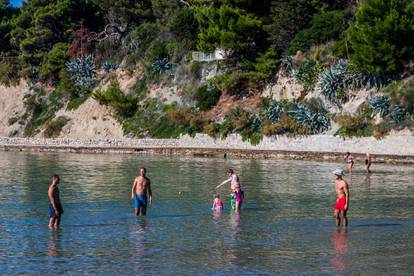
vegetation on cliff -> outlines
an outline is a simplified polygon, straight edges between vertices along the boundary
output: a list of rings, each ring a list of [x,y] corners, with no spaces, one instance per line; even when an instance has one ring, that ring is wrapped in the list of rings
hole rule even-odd
[[[412,79],[414,56],[414,0],[368,0],[364,1],[344,0],[265,0],[261,1],[241,0],[144,0],[140,1],[120,0],[52,0],[29,0],[18,8],[11,7],[9,1],[0,0],[0,83],[7,85],[17,84],[20,79],[28,80],[33,88],[25,100],[27,111],[19,117],[8,119],[10,124],[18,123],[26,125],[25,135],[30,136],[38,133],[40,127],[48,127],[48,136],[56,136],[65,123],[62,118],[54,119],[55,112],[60,108],[74,109],[91,95],[102,104],[110,107],[123,126],[125,133],[136,136],[175,137],[181,134],[203,132],[216,137],[236,132],[255,143],[264,135],[285,134],[299,135],[320,133],[330,129],[332,119],[339,124],[338,135],[346,136],[361,135],[384,135],[392,128],[412,126],[414,97]],[[304,87],[300,97],[293,101],[277,101],[265,100],[247,109],[235,106],[224,116],[214,117],[211,112],[225,94],[237,99],[243,99],[261,91],[265,86],[273,81],[278,71],[294,79]],[[349,92],[358,89],[373,89],[383,94],[371,98],[356,114],[329,114],[329,105],[339,108],[353,96]],[[182,102],[167,103],[150,95],[149,88],[155,86],[178,85]],[[128,91],[122,91],[118,82],[116,71],[121,69],[131,72],[141,72],[136,84]],[[97,90],[97,86],[105,81],[110,83],[108,88]],[[321,91],[322,96],[311,99],[312,91]],[[194,59],[194,50],[203,58]],[[221,56],[213,56],[217,50]],[[53,88],[44,90],[45,86]]]

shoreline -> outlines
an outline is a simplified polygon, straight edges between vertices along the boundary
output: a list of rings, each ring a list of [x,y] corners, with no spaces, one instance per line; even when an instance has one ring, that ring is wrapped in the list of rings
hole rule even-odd
[[[186,136],[175,139],[134,139],[126,138],[121,140],[109,139],[70,139],[66,138],[52,139],[18,138],[0,137],[0,151],[27,152],[58,152],[108,154],[132,154],[176,156],[205,157],[239,159],[274,159],[297,160],[336,161],[342,162],[345,151],[350,151],[353,155],[356,162],[363,162],[365,158],[365,153],[345,145],[337,144],[336,148],[328,147],[325,141],[320,138],[333,139],[329,137],[317,137],[318,143],[310,143],[309,139],[314,142],[315,137],[290,138],[285,137],[271,138],[255,146],[243,141],[237,136],[229,137],[224,140],[218,140],[202,135],[193,138]],[[408,143],[397,144],[400,148],[399,154],[390,154],[391,147],[399,140],[385,143],[388,152],[370,152],[374,163],[405,164],[414,164],[414,137],[402,136]],[[339,141],[345,144],[351,142],[351,145],[358,145],[358,140],[349,140]],[[288,141],[287,147],[280,146]],[[401,149],[406,153],[401,155]],[[384,143],[381,139],[378,143]],[[324,151],[322,147],[329,149]],[[304,149],[303,144],[308,147]],[[343,151],[336,150],[343,148]]]

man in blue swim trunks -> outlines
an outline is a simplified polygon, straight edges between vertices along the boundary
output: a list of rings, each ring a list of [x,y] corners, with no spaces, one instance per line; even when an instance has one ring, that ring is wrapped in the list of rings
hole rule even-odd
[[[48,190],[48,195],[50,203],[49,206],[49,217],[50,215],[49,226],[51,228],[58,228],[60,224],[62,213],[63,215],[63,210],[60,198],[60,194],[58,186],[60,180],[58,175],[53,175],[52,178],[52,182]]]
[[[150,180],[146,175],[146,168],[142,167],[140,170],[140,176],[136,177],[133,184],[131,193],[131,197],[134,201],[134,211],[136,216],[140,216],[140,212],[144,217],[146,215],[148,199],[149,196],[149,202],[151,205],[152,201],[152,194],[151,189]]]

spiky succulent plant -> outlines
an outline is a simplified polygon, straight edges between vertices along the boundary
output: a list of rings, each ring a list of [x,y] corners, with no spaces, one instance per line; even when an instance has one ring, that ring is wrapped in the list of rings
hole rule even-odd
[[[102,65],[103,70],[104,68],[105,73],[109,73],[110,71],[115,70],[119,67],[117,66],[119,65],[111,63],[107,61],[105,61]]]
[[[297,104],[296,107],[289,111],[289,114],[293,119],[302,124],[306,124],[308,126],[308,130],[310,134],[314,134],[322,132],[328,129],[330,124],[329,120],[326,115],[318,111],[316,112],[311,112],[308,107],[302,104]]]
[[[388,97],[381,95],[376,95],[371,97],[370,97],[368,101],[368,106],[373,109],[373,113],[379,113],[381,117],[383,117],[387,115],[389,113],[390,101],[389,97]]]
[[[393,110],[391,111],[389,115],[392,120],[396,123],[399,123],[405,120],[406,119],[408,114],[409,114],[406,108],[399,106],[395,106]]]
[[[319,85],[321,89],[323,95],[331,101],[331,102],[338,103],[337,98],[338,93],[342,90],[348,86],[347,82],[348,64],[345,60],[340,60],[333,66],[325,70],[320,76]]]
[[[159,73],[162,73],[166,71],[171,69],[173,64],[169,63],[168,59],[164,57],[157,60],[152,64],[153,70]]]
[[[268,117],[270,121],[275,122],[280,118],[281,114],[285,111],[284,108],[280,102],[276,101],[272,102],[265,112],[265,116],[267,116]]]
[[[67,62],[66,65],[66,69],[71,73],[72,77],[78,85],[89,87],[92,87],[95,83],[96,67],[94,63],[94,58],[91,54],[86,56],[80,57]]]

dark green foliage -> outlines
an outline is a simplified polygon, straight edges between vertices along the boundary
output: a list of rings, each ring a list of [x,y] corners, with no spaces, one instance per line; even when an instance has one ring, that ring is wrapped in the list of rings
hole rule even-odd
[[[367,71],[376,75],[387,74],[391,75],[401,72],[406,61],[414,57],[414,6],[411,0],[369,0],[365,1],[361,1],[356,11],[356,20],[350,27],[347,34],[352,49],[351,56],[352,63],[355,64],[360,71]]]
[[[391,100],[393,104],[398,105],[405,108],[409,113],[414,113],[414,78],[411,77],[410,79],[403,81],[397,82],[396,80],[383,89],[383,92],[387,95],[389,95]]]
[[[201,50],[208,51],[212,51],[219,46],[232,51],[232,54],[244,54],[250,49],[254,48],[262,29],[262,24],[261,20],[251,13],[243,9],[239,8],[235,5],[222,4],[218,7],[212,5],[201,7],[196,10],[196,18],[200,26],[200,30],[198,34],[199,41],[198,46]]]
[[[108,88],[105,91],[99,90],[93,93],[92,97],[97,100],[100,104],[107,105],[112,108],[119,116],[124,117],[129,117],[134,114],[138,107],[137,102],[137,98],[131,95],[125,95],[120,88],[118,81],[112,81]]]
[[[26,113],[25,117],[29,118],[24,131],[24,136],[31,137],[38,133],[41,126],[53,119],[57,111],[61,108],[63,104],[61,99],[63,95],[57,91],[52,92],[46,99],[44,89],[40,88],[33,88],[31,94],[26,97],[24,102],[26,109]]]
[[[322,11],[322,13],[317,14],[312,17],[311,25],[312,26],[297,33],[291,42],[287,51],[288,54],[295,54],[299,50],[305,52],[313,45],[325,43],[331,40],[337,40],[343,34],[347,27],[347,22],[349,15],[346,11],[340,10],[333,11]]]
[[[221,92],[216,86],[208,84],[204,85],[197,89],[195,96],[195,100],[197,101],[197,106],[201,111],[205,111],[208,110],[215,105],[218,101],[221,95]]]
[[[271,23],[265,27],[269,34],[268,38],[270,42],[275,48],[280,53],[284,52],[289,46],[291,41],[299,31],[308,27],[313,16],[317,11],[314,1],[302,0],[283,0],[281,1],[274,1],[271,10]]]
[[[46,54],[46,59],[43,63],[39,71],[39,79],[46,80],[55,78],[64,66],[68,59],[67,51],[68,49],[68,43],[59,43],[55,44],[50,52]]]
[[[53,138],[59,136],[60,133],[62,129],[66,124],[69,120],[69,119],[64,116],[59,116],[59,117],[49,122],[46,127],[43,134],[44,134],[44,137],[49,138]]]
[[[335,134],[342,137],[363,137],[372,136],[373,132],[373,125],[371,121],[371,110],[365,109],[359,113],[355,116],[343,115],[338,118],[337,123],[341,126]]]
[[[309,59],[305,59],[302,63],[292,70],[292,75],[296,80],[302,84],[303,84],[305,91],[309,91],[313,89],[315,86],[318,80],[319,75],[322,71],[323,69],[323,65],[317,61],[316,61]]]
[[[10,117],[8,120],[8,125],[12,125],[19,121],[20,118],[18,117]]]

